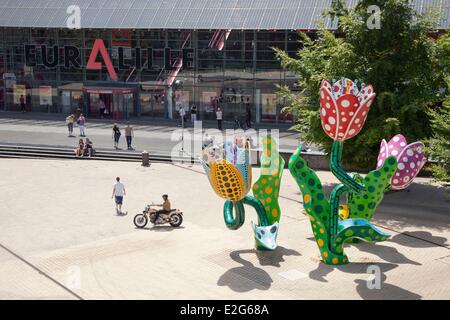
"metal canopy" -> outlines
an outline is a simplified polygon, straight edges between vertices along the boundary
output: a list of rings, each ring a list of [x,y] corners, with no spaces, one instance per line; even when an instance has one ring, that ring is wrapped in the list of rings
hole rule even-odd
[[[66,20],[69,15],[66,11],[69,6],[78,5],[81,10],[81,28],[164,29],[232,29],[265,30],[279,30],[318,29],[322,20],[326,28],[335,29],[336,21],[323,20],[322,14],[323,10],[330,7],[331,0],[0,0],[0,26],[11,27],[28,27],[61,28],[67,27]],[[447,29],[449,25],[450,11],[450,0],[410,0],[411,4],[420,12],[425,11],[432,6],[436,6],[442,10],[443,16],[440,22],[441,28]],[[347,0],[347,5],[354,6],[358,0]]]

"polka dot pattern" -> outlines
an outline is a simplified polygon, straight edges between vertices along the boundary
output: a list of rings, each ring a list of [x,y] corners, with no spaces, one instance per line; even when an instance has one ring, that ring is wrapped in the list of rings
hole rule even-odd
[[[357,181],[364,184],[366,188],[362,193],[349,193],[348,199],[348,203],[350,214],[349,213],[350,218],[360,218],[368,220],[371,220],[376,209],[383,199],[385,192],[397,167],[397,162],[395,157],[391,156],[384,161],[382,166],[377,169],[370,172],[363,178],[358,176]]]
[[[280,183],[284,167],[285,161],[276,150],[277,150],[275,141],[272,137],[268,136],[263,141],[263,150],[260,161],[261,165],[261,173],[259,178],[255,183],[252,188],[254,196],[257,199],[265,206],[265,210],[269,225],[280,221],[281,213],[278,201],[280,187]]]
[[[326,87],[321,87],[321,96],[324,96],[320,100],[320,114],[322,126],[324,130],[327,135],[334,139],[337,134],[336,130],[337,128],[336,121],[332,122],[328,121],[331,118],[335,119],[336,115],[336,111],[337,109],[336,104],[331,94]]]
[[[246,194],[246,192],[243,178],[242,176],[235,166],[225,161],[224,159],[220,161],[211,163],[210,168],[210,178],[211,184],[216,194],[223,198],[227,200],[233,201],[237,201],[242,199]]]
[[[396,134],[388,143],[384,140],[382,141],[377,161],[377,168],[381,167],[385,159],[389,156],[395,156],[398,162],[398,166],[395,175],[391,182],[391,188],[394,190],[403,190],[409,186],[420,171],[426,161],[423,151],[424,147],[423,143],[419,141],[408,145],[405,137],[400,134]]]
[[[216,146],[210,148],[206,148],[202,151],[201,162],[204,169],[213,188],[217,195],[227,200],[234,201],[242,199],[248,192],[251,186],[252,179],[249,143],[242,139],[239,145],[228,142],[224,144],[220,147]]]
[[[342,89],[342,80],[337,81],[332,85],[327,81],[322,81],[322,85],[320,91],[320,114],[322,126],[326,134],[331,138],[335,140],[344,141],[356,136],[362,129],[369,112],[370,107],[375,97],[375,93],[371,85],[363,87],[361,91],[355,94],[353,81],[346,79],[346,87]]]
[[[314,236],[322,258],[325,263],[340,265],[348,262],[347,256],[342,252],[334,252],[329,245],[329,241],[331,236],[328,232],[329,226],[329,203],[327,198],[325,197],[323,188],[320,181],[314,171],[308,167],[305,160],[300,156],[301,148],[298,148],[289,161],[289,169],[301,190],[303,197],[303,205],[309,217]]]
[[[385,240],[390,236],[378,230],[365,219],[347,219],[338,223],[336,235],[330,233],[331,219],[330,204],[324,192],[321,182],[314,171],[309,168],[305,160],[300,156],[301,148],[298,148],[296,152],[292,155],[289,161],[289,168],[290,172],[295,179],[300,189],[303,196],[303,206],[309,217],[313,234],[321,254],[322,259],[326,264],[333,265],[339,265],[348,263],[348,259],[344,252],[344,243],[354,238],[364,239],[372,242]],[[396,163],[395,158],[391,157],[386,162],[390,169],[385,175],[392,174],[396,167]],[[366,210],[366,207],[375,209],[376,205],[370,201],[366,204],[361,203],[357,205],[358,210],[362,211]],[[380,172],[373,172],[371,179],[375,184],[382,175]],[[370,189],[370,194],[375,193],[380,190],[385,191],[378,185],[378,189],[374,187]],[[384,177],[387,184],[390,177]]]

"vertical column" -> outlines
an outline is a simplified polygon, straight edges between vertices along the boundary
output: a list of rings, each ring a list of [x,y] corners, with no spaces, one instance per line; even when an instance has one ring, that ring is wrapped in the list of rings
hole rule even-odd
[[[253,68],[254,90],[254,94],[255,116],[255,121],[256,123],[260,123],[260,111],[261,103],[260,99],[261,95],[260,90],[257,86],[256,76],[257,68],[257,32],[255,29],[253,32],[252,51],[253,52],[252,56],[253,60],[252,62]]]
[[[173,98],[173,92],[172,87],[167,87],[165,96],[166,108],[167,117],[170,119],[173,119],[173,115],[172,111],[173,107],[172,100],[173,102],[172,96]]]
[[[86,85],[87,80],[86,67],[85,69],[86,61],[86,52],[87,48],[86,47],[85,34],[85,30],[83,29],[79,32],[81,32],[82,41],[81,46],[82,46],[81,51],[81,63],[83,79],[83,86]],[[87,111],[89,102],[88,99],[88,94],[86,91],[82,91],[82,98],[83,104],[82,102],[83,113],[88,114]],[[111,107],[111,111],[112,113],[112,109]]]

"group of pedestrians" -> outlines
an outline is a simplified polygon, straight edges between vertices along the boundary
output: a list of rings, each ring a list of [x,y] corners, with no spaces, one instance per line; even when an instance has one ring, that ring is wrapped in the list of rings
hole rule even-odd
[[[178,113],[179,111],[180,121],[179,126],[183,126],[186,122],[187,120],[186,116],[186,112],[185,108],[181,105],[179,107]],[[197,119],[197,107],[195,104],[191,106],[190,111],[190,115],[192,124],[194,124]]]
[[[125,128],[125,136],[128,150],[135,150],[132,146],[132,141],[134,137],[134,131],[129,122],[128,122],[126,127]],[[120,138],[122,134],[119,125],[116,123],[114,123],[112,129],[112,137],[114,141],[114,147],[116,150],[120,148],[119,147]]]
[[[218,130],[223,131],[223,112],[220,106],[217,105],[215,112]],[[247,129],[251,128],[252,124],[251,120],[252,116],[250,104],[247,104],[245,114],[245,125]],[[180,120],[179,126],[183,126],[187,120],[186,113],[187,113],[183,106],[180,106],[178,112],[179,112]],[[194,104],[190,110],[191,121],[193,125],[196,120],[197,122],[197,108]],[[236,128],[236,123],[238,124],[238,128],[243,128],[243,126],[240,122],[237,116],[235,118],[235,130]]]
[[[74,114],[69,115],[66,119],[66,123],[68,128],[69,136],[69,137],[73,137],[73,133],[74,123],[78,125],[80,133],[80,137],[86,137],[85,133],[85,129],[86,119],[82,112],[77,116]]]
[[[92,141],[88,138],[86,138],[85,141],[83,139],[79,139],[78,147],[74,150],[75,156],[75,157],[80,158],[85,156],[92,157],[92,156],[94,152],[93,145]]]

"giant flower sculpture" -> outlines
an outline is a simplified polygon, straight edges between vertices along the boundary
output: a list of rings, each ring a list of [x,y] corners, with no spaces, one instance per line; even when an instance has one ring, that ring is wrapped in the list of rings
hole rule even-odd
[[[409,144],[407,144],[406,138],[401,134],[397,134],[387,143],[385,139],[382,140],[377,162],[377,169],[381,167],[387,157],[394,156],[398,162],[398,167],[391,180],[391,189],[396,190],[401,190],[407,188],[413,181],[425,163],[426,159],[423,152],[424,148],[424,144],[419,141]]]
[[[243,199],[251,188],[251,166],[249,154],[249,144],[242,145],[227,143],[221,148],[208,148],[204,150],[202,160],[203,165],[213,189],[218,196],[226,200],[233,201],[239,201]]]
[[[320,114],[322,126],[326,134],[334,140],[330,156],[330,170],[342,182],[333,189],[329,201],[325,195],[321,181],[300,155],[301,147],[293,154],[289,162],[289,170],[296,180],[303,195],[303,205],[310,218],[312,229],[324,263],[337,265],[348,263],[348,259],[344,252],[343,244],[356,238],[368,241],[385,241],[389,236],[371,225],[368,220],[381,200],[385,188],[389,185],[389,181],[397,166],[396,158],[389,155],[378,169],[370,172],[363,178],[357,174],[348,175],[340,165],[344,141],[356,136],[362,129],[375,96],[373,86],[363,84],[358,89],[357,82],[342,77],[340,81],[331,83],[325,80],[321,82],[320,95]],[[343,220],[339,221],[339,207],[349,210]],[[341,200],[346,194],[348,198],[348,203],[340,206]]]
[[[343,78],[331,85],[326,79],[322,81],[320,92],[320,114],[322,126],[326,134],[334,140],[345,141],[357,135],[361,130],[367,117],[371,105],[375,97],[374,88],[370,85],[365,86],[364,83],[359,90],[356,83],[358,82]]]
[[[244,138],[237,137],[234,143],[225,143],[221,147],[216,146],[204,149],[201,161],[210,183],[216,194],[225,200],[223,213],[226,226],[230,229],[235,230],[241,227],[245,220],[245,211],[244,204],[250,205],[255,209],[258,216],[258,224],[253,226],[257,248],[263,250],[272,250],[276,248],[276,238],[278,233],[280,213],[278,202],[278,197],[280,182],[284,161],[277,152],[270,153],[274,144],[272,137],[266,137],[264,141],[264,150],[262,160],[262,170],[260,179],[254,184],[253,189],[258,191],[254,197],[247,194],[252,186],[252,168],[250,158],[250,150],[248,141]]]

